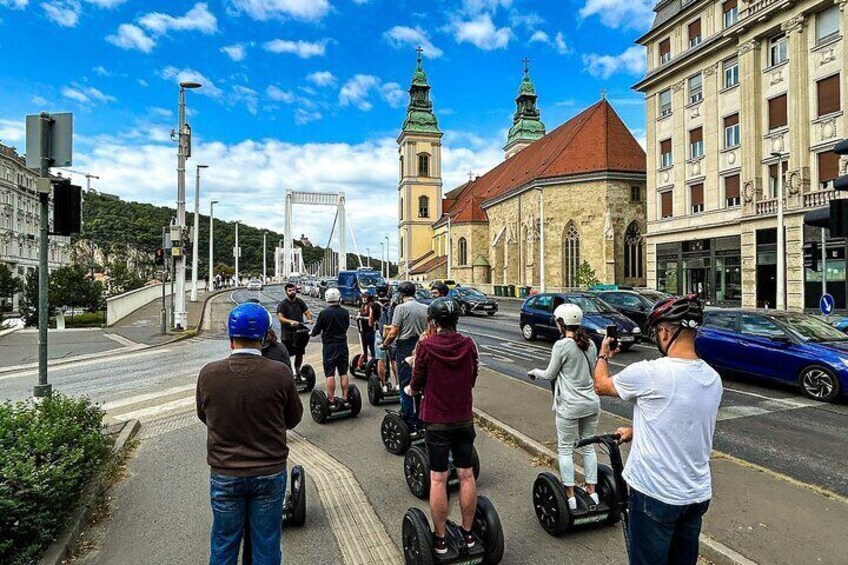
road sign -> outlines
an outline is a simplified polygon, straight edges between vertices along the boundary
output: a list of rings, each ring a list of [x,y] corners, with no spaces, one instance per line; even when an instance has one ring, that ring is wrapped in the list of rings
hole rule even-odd
[[[50,167],[68,167],[72,165],[73,131],[73,117],[71,113],[56,113],[49,114],[48,131],[49,146],[48,155]],[[43,122],[40,114],[26,116],[26,163],[28,167],[38,170],[42,167],[41,156],[41,131]]]
[[[835,308],[835,301],[832,295],[826,293],[821,296],[819,305],[821,311],[823,315],[827,316],[833,313]]]

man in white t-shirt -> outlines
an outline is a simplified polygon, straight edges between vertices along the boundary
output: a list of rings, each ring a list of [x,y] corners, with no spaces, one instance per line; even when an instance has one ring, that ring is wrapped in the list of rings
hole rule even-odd
[[[624,477],[630,488],[629,503],[630,565],[651,565],[656,564],[693,565],[697,563],[701,525],[712,495],[711,476],[709,463],[717,414],[722,394],[722,385],[719,375],[697,355],[695,348],[696,331],[703,321],[702,309],[695,295],[670,298],[657,304],[648,319],[651,334],[663,358],[632,364],[611,378],[608,362],[616,353],[611,347],[611,338],[603,342],[594,373],[595,389],[599,395],[615,396],[634,403],[633,428],[619,428],[623,441],[634,440],[624,471]]]

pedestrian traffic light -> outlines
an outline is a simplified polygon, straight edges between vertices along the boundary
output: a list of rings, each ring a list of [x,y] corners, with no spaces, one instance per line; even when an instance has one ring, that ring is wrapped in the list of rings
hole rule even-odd
[[[804,267],[813,271],[818,271],[818,260],[820,256],[819,246],[818,242],[809,242],[804,244],[803,249]]]
[[[165,266],[165,253],[163,248],[157,248],[155,251],[155,264],[158,266]]]
[[[69,236],[73,233],[79,233],[81,229],[81,187],[76,185],[71,184],[70,179],[62,179],[54,184],[53,213],[53,229],[51,234],[65,236]]]
[[[804,224],[810,226],[829,229],[832,237],[848,237],[848,199],[832,198],[827,208],[812,211],[804,215]],[[842,191],[848,191],[848,175],[843,175],[836,178],[832,184],[837,194]],[[834,147],[833,152],[837,155],[848,155],[848,139],[843,139]]]

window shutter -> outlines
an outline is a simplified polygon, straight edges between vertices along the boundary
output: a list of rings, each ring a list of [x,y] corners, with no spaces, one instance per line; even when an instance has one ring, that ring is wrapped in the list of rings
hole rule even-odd
[[[723,12],[727,12],[737,7],[737,0],[728,0],[723,3]]]
[[[818,154],[818,170],[819,182],[826,182],[835,179],[839,176],[839,156],[831,151],[828,151]]]
[[[700,183],[691,186],[691,202],[692,206],[698,206],[704,204],[704,184]]]
[[[738,112],[737,114],[733,114],[724,118],[724,127],[727,128],[739,124],[739,117]]]
[[[740,175],[732,175],[725,177],[725,198],[729,200],[730,199],[739,198],[740,192]]]
[[[786,94],[773,98],[768,101],[769,111],[769,129],[771,130],[779,128],[787,125],[787,109],[786,105],[787,101],[787,95]]]
[[[668,217],[672,215],[672,199],[673,191],[668,191],[661,193],[661,214],[663,218]]]
[[[818,117],[823,116],[840,110],[840,75],[838,74],[824,79],[817,82],[818,104]]]
[[[688,27],[688,36],[690,40],[695,37],[701,35],[701,20],[699,19],[690,23]]]
[[[660,142],[660,150],[661,154],[664,154],[671,153],[672,149],[672,146],[671,139],[667,139]]]
[[[666,38],[659,43],[659,50],[661,58],[662,56],[671,52],[670,42],[670,38]]]
[[[690,131],[690,143],[694,144],[695,143],[703,141],[703,131],[702,127],[699,127]]]

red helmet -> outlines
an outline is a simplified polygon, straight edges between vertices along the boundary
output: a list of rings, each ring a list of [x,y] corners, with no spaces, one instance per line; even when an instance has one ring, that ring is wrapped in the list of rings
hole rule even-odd
[[[689,329],[696,329],[702,325],[703,321],[703,310],[696,294],[690,294],[684,297],[670,297],[656,304],[649,315],[648,320],[648,326],[653,327],[662,322],[666,322],[671,324],[676,325]]]

